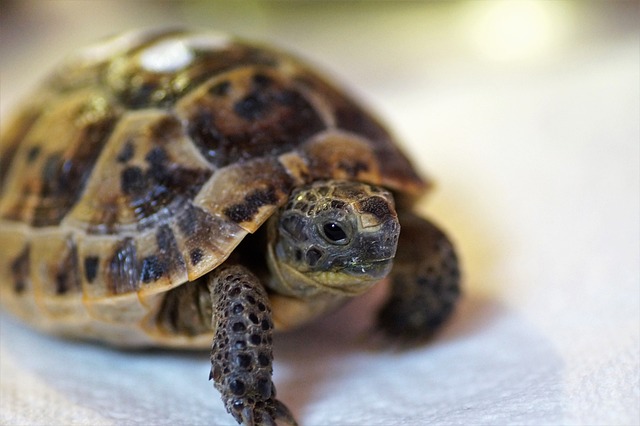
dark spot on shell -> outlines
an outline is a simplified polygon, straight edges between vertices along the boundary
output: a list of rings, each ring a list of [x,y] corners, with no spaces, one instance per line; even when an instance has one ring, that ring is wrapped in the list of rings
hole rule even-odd
[[[206,157],[208,161],[217,166],[221,167],[233,161],[235,159],[227,158],[229,154],[225,152],[224,146],[228,143],[224,137],[216,127],[214,118],[211,111],[203,108],[198,110],[189,120],[188,131],[189,134],[202,154]]]
[[[169,275],[173,271],[186,271],[186,265],[183,257],[179,249],[173,230],[167,225],[161,225],[156,232],[156,240],[159,252],[160,259],[164,266],[165,273]]]
[[[381,220],[388,216],[392,214],[389,204],[386,200],[377,196],[373,196],[359,202],[359,207],[363,212],[373,214],[377,218]]]
[[[177,223],[180,230],[186,237],[193,237],[197,232],[199,221],[203,214],[198,208],[194,206],[189,204],[178,218]]]
[[[146,187],[146,181],[145,176],[141,168],[136,166],[132,166],[124,169],[121,174],[121,188],[122,192],[128,195],[133,195],[141,193]]]
[[[259,319],[258,319],[257,315],[252,313],[252,314],[249,315],[249,319],[253,324],[257,324],[259,323]]]
[[[161,147],[155,147],[149,151],[145,157],[145,159],[150,165],[155,166],[160,165],[164,163],[168,160],[168,156],[165,150]]]
[[[243,340],[237,340],[236,342],[235,340],[234,347],[237,349],[245,349],[247,346],[246,342]]]
[[[261,89],[272,84],[273,83],[273,79],[265,74],[261,73],[256,73],[253,77],[253,84],[256,89]]]
[[[293,108],[300,104],[301,96],[297,92],[290,90],[285,90],[281,92],[274,95],[274,99],[278,104]]]
[[[238,303],[234,305],[232,309],[233,314],[235,314],[237,315],[243,312],[244,311],[244,307],[242,304]]]
[[[141,83],[137,83],[136,86],[133,86],[135,79],[131,79],[132,86],[126,88],[124,93],[120,95],[122,101],[129,107],[133,109],[143,108],[150,105],[155,94],[159,92],[161,89],[159,82],[153,81],[145,81]]]
[[[131,158],[133,158],[135,151],[133,144],[131,141],[127,141],[120,151],[117,155],[116,160],[120,163],[124,163],[128,162]]]
[[[246,120],[254,120],[259,118],[265,114],[270,104],[269,100],[264,96],[256,92],[246,96],[235,103],[233,109],[236,114]]]
[[[70,245],[69,250],[62,262],[55,276],[56,290],[56,294],[59,295],[65,294],[71,290],[78,290],[81,288],[78,271],[77,249],[76,246],[70,238],[67,244]]]
[[[152,281],[156,281],[164,275],[165,271],[165,266],[161,260],[157,256],[153,255],[147,257],[143,259],[141,269],[141,279],[144,283],[148,283]]]
[[[11,271],[13,276],[14,282],[14,291],[18,294],[22,293],[26,290],[29,277],[29,263],[30,247],[27,245],[22,251],[14,260],[11,264]]]
[[[98,270],[99,262],[99,258],[95,256],[89,256],[84,259],[84,266],[85,276],[86,280],[90,283],[96,278]]]
[[[236,204],[229,207],[224,210],[225,215],[234,222],[239,223],[249,221],[258,213],[259,208],[265,205],[272,205],[278,202],[278,197],[274,187],[269,186],[268,188],[256,190],[247,195],[243,203]]]
[[[149,133],[149,140],[154,141],[158,145],[166,145],[177,138],[181,137],[183,130],[182,122],[176,117],[171,114],[169,114],[162,117],[158,120],[148,129]]]
[[[197,265],[203,258],[204,256],[204,252],[199,248],[194,248],[189,252],[191,262],[193,265]]]
[[[160,252],[165,253],[169,253],[175,248],[177,248],[177,244],[174,236],[172,231],[168,225],[161,225],[156,233],[156,241]]]
[[[209,93],[214,96],[226,96],[229,92],[231,88],[231,84],[227,79],[216,84],[209,88],[208,93]]]
[[[27,153],[27,161],[28,163],[32,163],[39,155],[41,151],[41,146],[37,145],[30,148]]]
[[[41,176],[43,181],[46,185],[52,185],[57,181],[59,176],[62,163],[62,156],[57,153],[49,155],[46,160],[43,167]]]

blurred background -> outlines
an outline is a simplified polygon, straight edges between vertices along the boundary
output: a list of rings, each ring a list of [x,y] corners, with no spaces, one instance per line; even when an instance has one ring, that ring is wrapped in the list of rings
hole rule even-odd
[[[276,373],[282,400],[288,401],[303,424],[637,424],[640,420],[640,53],[639,2],[631,1],[498,0],[433,2],[243,1],[0,0],[0,116],[3,126],[13,110],[49,70],[76,49],[103,37],[133,28],[166,25],[184,25],[227,32],[290,49],[334,77],[382,117],[421,172],[436,180],[436,189],[418,208],[448,230],[459,247],[465,270],[465,298],[455,318],[431,346],[394,355],[365,353],[354,337],[367,327],[372,308],[383,294],[356,303],[325,321],[281,338]],[[157,380],[153,367],[163,371],[167,365],[184,375],[185,394],[194,391],[203,358],[145,357],[76,346],[39,336],[2,316],[1,417],[5,424],[37,424],[37,409],[61,398],[71,408],[58,410],[50,423],[85,422],[112,424],[128,423],[141,412],[122,408],[118,415],[82,384],[93,370],[52,367],[52,360],[71,356],[100,369],[115,362],[128,363],[132,383]],[[177,421],[172,394],[152,402],[127,394],[141,406],[153,408],[150,423]],[[202,403],[179,401],[190,406],[180,424],[206,422],[211,398],[205,382]],[[48,347],[48,357],[33,355],[33,348]],[[348,408],[343,404],[345,392],[351,396]]]

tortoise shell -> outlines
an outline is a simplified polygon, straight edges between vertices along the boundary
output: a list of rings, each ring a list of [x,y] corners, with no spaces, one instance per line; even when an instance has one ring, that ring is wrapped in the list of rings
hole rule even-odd
[[[35,91],[17,117],[5,128],[0,143],[0,292],[3,305],[36,326],[71,335],[93,321],[130,326],[154,315],[163,292],[204,275],[222,263],[246,235],[254,232],[284,203],[293,187],[316,180],[330,178],[359,180],[418,195],[426,187],[385,129],[355,102],[291,55],[218,34],[164,30],[129,33],[89,48],[66,61]]]

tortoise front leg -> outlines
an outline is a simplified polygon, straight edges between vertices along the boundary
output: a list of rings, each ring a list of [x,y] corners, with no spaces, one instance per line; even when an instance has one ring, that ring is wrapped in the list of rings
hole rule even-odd
[[[246,426],[261,425],[275,425],[278,419],[293,425],[297,424],[287,407],[275,398],[276,391],[272,379],[272,343],[273,325],[270,305],[266,291],[256,276],[240,265],[223,266],[210,273],[209,284],[213,309],[213,326],[215,334],[211,352],[211,370],[210,379],[214,379],[214,385],[221,394],[226,408],[238,422]]]
[[[394,266],[390,274],[391,284],[391,294],[378,314],[378,325],[387,335],[407,341],[421,340],[431,336],[436,329],[450,316],[460,295],[460,271],[457,257],[453,245],[442,231],[430,222],[409,212],[399,214],[401,230]]]

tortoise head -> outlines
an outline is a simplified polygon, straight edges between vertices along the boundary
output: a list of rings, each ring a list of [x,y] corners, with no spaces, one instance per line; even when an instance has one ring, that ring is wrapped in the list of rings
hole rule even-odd
[[[270,261],[278,282],[276,286],[288,293],[300,296],[309,295],[322,290],[347,295],[355,295],[363,292],[387,275],[391,268],[397,245],[400,228],[391,193],[381,188],[358,182],[332,180],[315,182],[294,191],[272,227],[272,241]]]

